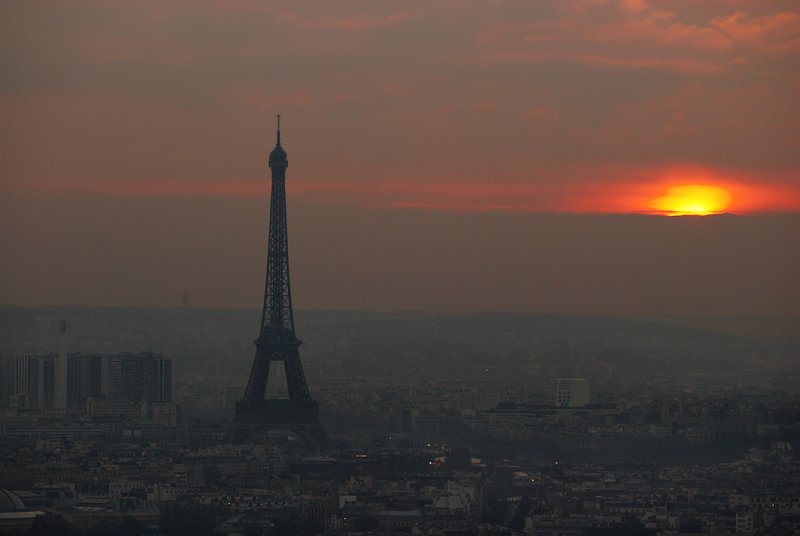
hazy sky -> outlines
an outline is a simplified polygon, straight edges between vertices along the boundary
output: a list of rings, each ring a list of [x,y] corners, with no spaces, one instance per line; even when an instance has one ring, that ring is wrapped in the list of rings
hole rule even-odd
[[[139,2],[71,0],[62,2],[11,1],[0,4],[0,181],[3,260],[0,264],[0,303],[175,304],[184,284],[197,305],[259,306],[263,290],[267,181],[266,157],[274,141],[274,113],[283,114],[283,141],[289,155],[290,239],[296,304],[301,307],[466,310],[517,310],[614,313],[800,314],[798,241],[800,220],[800,8],[796,2],[772,0],[327,2]],[[735,217],[691,218],[573,213],[648,213],[669,188],[687,183],[726,188]]]

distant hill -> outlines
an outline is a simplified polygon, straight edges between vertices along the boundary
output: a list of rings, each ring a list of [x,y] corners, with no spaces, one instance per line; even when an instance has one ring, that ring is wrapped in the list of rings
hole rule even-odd
[[[503,381],[556,375],[685,374],[724,372],[774,372],[796,370],[800,346],[797,340],[743,337],[639,320],[547,314],[477,314],[395,313],[329,311],[299,311],[296,315],[297,333],[302,342],[301,353],[309,379],[388,378],[484,378]],[[177,373],[201,371],[212,361],[222,373],[247,373],[252,358],[260,311],[237,309],[55,307],[28,307],[0,306],[0,355],[52,352],[57,348],[58,319],[67,318],[70,352],[160,351],[175,360]]]

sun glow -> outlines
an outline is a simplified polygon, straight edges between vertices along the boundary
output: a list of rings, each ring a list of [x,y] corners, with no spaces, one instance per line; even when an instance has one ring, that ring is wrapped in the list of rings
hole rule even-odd
[[[666,195],[656,199],[650,204],[650,208],[660,213],[673,216],[688,215],[707,215],[723,213],[731,203],[731,196],[728,190],[722,187],[706,185],[682,185],[669,188]]]

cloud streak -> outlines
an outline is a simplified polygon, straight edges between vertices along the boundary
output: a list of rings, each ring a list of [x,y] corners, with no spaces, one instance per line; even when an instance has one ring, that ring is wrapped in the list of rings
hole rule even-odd
[[[547,182],[515,181],[493,181],[477,182],[456,177],[432,177],[423,181],[410,177],[387,180],[320,182],[288,180],[287,190],[291,199],[319,205],[360,207],[372,209],[405,208],[460,212],[550,212],[662,214],[653,205],[672,188],[690,184],[701,184],[723,189],[730,195],[730,202],[727,211],[739,214],[800,211],[800,190],[793,176],[773,176],[757,185],[729,171],[704,169],[691,166],[674,166],[660,169],[593,168],[572,170],[563,176],[554,176]],[[222,180],[136,179],[114,181],[79,179],[66,181],[51,178],[31,182],[22,187],[2,192],[8,195],[65,194],[107,195],[113,197],[165,197],[182,198],[205,197],[238,198],[265,198],[269,189],[267,180],[229,179]]]

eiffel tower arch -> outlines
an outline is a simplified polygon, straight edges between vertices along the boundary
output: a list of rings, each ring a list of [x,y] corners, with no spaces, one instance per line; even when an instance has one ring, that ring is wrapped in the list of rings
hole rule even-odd
[[[286,152],[281,145],[280,120],[278,115],[277,143],[269,156],[269,165],[272,175],[266,281],[261,324],[258,338],[254,341],[256,350],[248,382],[242,400],[237,403],[230,438],[233,443],[260,442],[268,432],[276,430],[287,430],[295,433],[311,447],[324,447],[327,442],[327,436],[320,422],[318,402],[312,399],[308,389],[299,353],[300,341],[295,334],[290,281],[286,208],[285,178],[288,161]],[[271,364],[275,361],[283,361],[288,399],[265,399]]]

